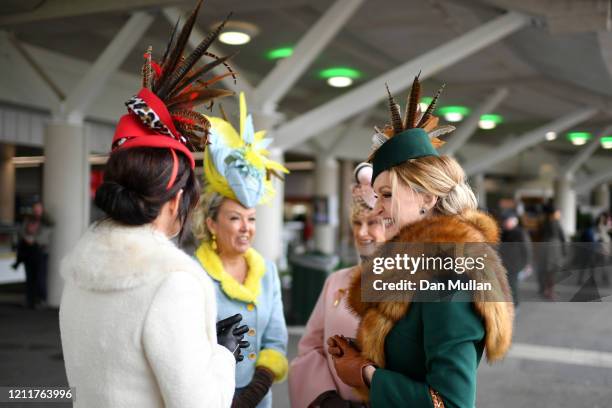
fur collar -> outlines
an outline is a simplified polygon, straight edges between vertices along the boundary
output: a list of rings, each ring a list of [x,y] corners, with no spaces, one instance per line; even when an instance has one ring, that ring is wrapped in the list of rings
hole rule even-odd
[[[198,276],[203,275],[198,263],[175,246],[164,234],[155,230],[151,224],[140,226],[125,226],[108,220],[93,224],[79,240],[73,250],[62,260],[61,273],[66,280],[71,280],[79,287],[90,290],[107,291],[127,290],[155,280],[171,272],[178,271],[191,272]]]
[[[455,216],[432,216],[403,228],[390,242],[441,243],[497,243],[499,239],[499,229],[494,219],[480,211],[471,211]],[[411,302],[361,302],[361,291],[362,273],[355,273],[350,285],[348,301],[349,308],[361,318],[358,334],[358,340],[364,355],[381,367],[385,366],[385,338],[396,323],[408,313]],[[503,358],[510,347],[513,327],[513,307],[505,270],[495,250],[491,247],[484,265],[489,279],[497,279],[497,284],[507,302],[492,301],[491,299],[474,299],[474,308],[484,321],[486,355],[489,363]]]
[[[261,281],[266,271],[265,261],[261,255],[253,248],[249,248],[244,255],[248,266],[248,270],[244,285],[240,283],[229,274],[225,270],[221,260],[217,253],[211,247],[208,243],[202,243],[196,252],[196,257],[206,272],[215,280],[219,282],[224,293],[231,298],[245,302],[257,303],[257,299],[261,291]]]

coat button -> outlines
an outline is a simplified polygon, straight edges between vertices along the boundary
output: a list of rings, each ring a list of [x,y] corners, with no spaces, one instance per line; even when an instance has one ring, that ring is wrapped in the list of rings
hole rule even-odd
[[[253,303],[249,303],[247,306],[247,310],[249,311],[253,311],[255,309],[255,305]]]
[[[250,360],[254,360],[256,357],[256,353],[252,352],[250,353],[249,353],[248,357]]]
[[[255,336],[256,332],[257,331],[253,328],[250,328],[249,332],[248,330],[248,335],[252,337],[253,336]]]

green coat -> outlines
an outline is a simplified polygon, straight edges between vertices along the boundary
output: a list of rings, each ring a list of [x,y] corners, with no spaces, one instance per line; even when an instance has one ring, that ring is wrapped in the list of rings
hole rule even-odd
[[[429,390],[430,386],[444,397],[445,408],[459,407],[463,408],[474,407],[476,392],[476,370],[483,353],[485,330],[481,319],[473,309],[472,302],[454,302],[440,302],[412,303],[409,313],[398,322],[388,334],[385,341],[385,358],[387,362],[386,368],[376,370],[372,380],[370,391],[370,402],[372,407],[393,407],[428,408],[433,406]]]
[[[386,270],[383,275],[375,274],[369,261],[360,265],[349,288],[348,303],[349,309],[360,317],[357,339],[363,357],[373,361],[378,368],[374,373],[369,389],[358,389],[360,395],[370,401],[372,407],[402,407],[417,408],[433,406],[430,388],[438,393],[446,408],[474,408],[476,396],[477,369],[484,352],[490,363],[503,358],[511,344],[513,320],[513,307],[505,270],[493,247],[485,245],[477,247],[465,247],[465,255],[476,256],[486,255],[484,270],[486,279],[496,290],[479,294],[462,292],[430,294],[414,294],[401,301],[396,297],[362,300],[362,289],[372,287],[372,283],[382,276],[406,278],[418,280],[420,275],[409,275],[401,270]],[[403,228],[391,242],[444,243],[498,243],[498,228],[494,220],[485,214],[477,211],[469,211],[457,216],[431,216]],[[472,270],[466,270],[462,276],[466,279],[477,277]],[[396,245],[386,252],[381,252],[380,256],[391,255],[400,247]],[[406,246],[406,254],[413,250]],[[442,296],[447,300],[439,300],[437,296]],[[409,254],[417,256],[421,253]],[[447,301],[452,296],[452,302]]]

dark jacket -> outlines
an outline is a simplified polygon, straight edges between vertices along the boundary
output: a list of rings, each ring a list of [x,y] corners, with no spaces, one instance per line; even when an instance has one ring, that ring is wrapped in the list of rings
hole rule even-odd
[[[503,230],[501,234],[500,256],[505,267],[509,274],[516,274],[526,267],[526,265],[531,264],[532,251],[531,246],[531,240],[525,230],[521,226],[517,226],[511,230]]]

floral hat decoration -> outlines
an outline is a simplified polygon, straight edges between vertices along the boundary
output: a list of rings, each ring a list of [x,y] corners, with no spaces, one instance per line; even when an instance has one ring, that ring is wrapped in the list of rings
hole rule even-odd
[[[283,165],[268,158],[269,154],[267,148],[273,140],[265,137],[265,130],[255,131],[252,115],[247,113],[246,97],[241,92],[240,97],[240,132],[238,133],[228,120],[216,117],[208,117],[210,124],[209,144],[204,156],[204,175],[206,191],[218,193],[225,197],[236,200],[248,209],[266,203],[275,193],[271,178],[273,176],[283,179],[281,173],[290,173]]]

